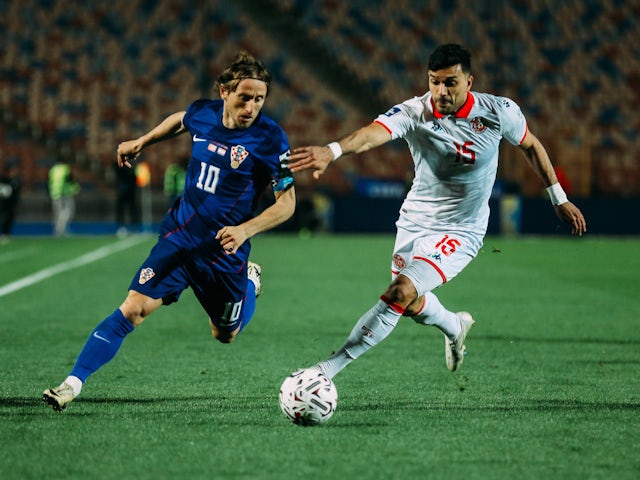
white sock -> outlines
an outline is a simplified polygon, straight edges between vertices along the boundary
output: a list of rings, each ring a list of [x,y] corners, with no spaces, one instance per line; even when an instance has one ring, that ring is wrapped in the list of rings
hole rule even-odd
[[[437,297],[431,292],[425,293],[425,303],[421,312],[416,315],[411,317],[416,323],[438,327],[448,338],[453,340],[461,333],[461,324],[457,314],[446,310]]]
[[[360,356],[387,337],[398,323],[400,314],[388,307],[386,303],[379,299],[376,305],[361,317],[354,327],[345,343],[339,350],[326,360],[315,365],[319,369],[331,379],[352,361]]]
[[[78,396],[80,394],[83,384],[81,380],[78,377],[74,376],[69,376],[65,379],[64,383],[66,383],[72,387],[74,394],[74,396]]]

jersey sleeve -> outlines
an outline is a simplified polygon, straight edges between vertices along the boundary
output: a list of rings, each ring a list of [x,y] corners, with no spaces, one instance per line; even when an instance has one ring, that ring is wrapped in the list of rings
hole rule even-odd
[[[279,156],[280,167],[278,171],[272,179],[272,185],[274,192],[282,192],[287,190],[294,185],[294,180],[291,172],[288,166],[289,162],[288,160],[290,153],[289,149]]]
[[[206,99],[199,99],[190,104],[187,108],[184,116],[183,117],[183,125],[187,130],[192,131],[193,125],[192,126],[194,116],[201,110],[203,109],[208,102]]]
[[[274,143],[273,147],[277,153],[277,163],[274,170],[272,171],[271,184],[274,192],[283,192],[294,186],[294,179],[289,167],[290,146],[286,134],[279,126],[273,125],[272,127],[274,130],[272,136]]]
[[[393,139],[402,138],[409,132],[414,129],[420,117],[422,111],[421,107],[422,103],[416,98],[414,98],[392,107],[385,113],[378,115],[374,122],[383,125],[391,134]]]
[[[526,119],[521,111],[520,107],[511,99],[504,97],[499,97],[498,101],[500,113],[502,133],[503,137],[513,145],[518,145],[522,142],[527,131],[527,124]]]

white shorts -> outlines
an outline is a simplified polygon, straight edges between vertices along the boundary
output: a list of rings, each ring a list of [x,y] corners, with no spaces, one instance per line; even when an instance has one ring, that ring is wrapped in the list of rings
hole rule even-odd
[[[477,254],[478,239],[474,236],[457,233],[440,233],[434,234],[421,231],[411,231],[398,227],[392,259],[392,279],[401,273],[410,279],[420,296],[439,287],[453,278],[465,268]]]

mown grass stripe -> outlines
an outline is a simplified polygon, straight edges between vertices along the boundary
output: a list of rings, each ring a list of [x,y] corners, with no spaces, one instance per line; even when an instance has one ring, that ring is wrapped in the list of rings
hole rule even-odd
[[[80,256],[74,259],[51,266],[0,287],[0,298],[17,291],[52,277],[60,273],[87,265],[88,264],[104,258],[122,250],[129,248],[146,240],[147,236],[132,236]]]

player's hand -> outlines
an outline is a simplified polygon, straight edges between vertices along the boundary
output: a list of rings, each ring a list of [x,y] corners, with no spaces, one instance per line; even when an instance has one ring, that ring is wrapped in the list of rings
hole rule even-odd
[[[237,251],[248,238],[245,227],[240,226],[225,226],[218,231],[215,238],[220,241],[220,244],[227,255],[235,254]]]
[[[333,154],[328,146],[307,146],[303,147],[295,148],[289,158],[289,169],[294,173],[305,170],[313,170],[313,176],[317,181],[324,172],[333,159]]]
[[[572,226],[572,235],[576,235],[580,236],[586,232],[586,221],[581,211],[571,202],[568,201],[560,205],[554,205],[554,208],[558,217],[564,222]]]
[[[138,158],[142,150],[142,148],[136,140],[129,140],[131,141],[126,141],[119,144],[117,150],[117,162],[119,167],[127,166],[127,167],[131,168],[133,161]]]

